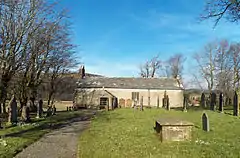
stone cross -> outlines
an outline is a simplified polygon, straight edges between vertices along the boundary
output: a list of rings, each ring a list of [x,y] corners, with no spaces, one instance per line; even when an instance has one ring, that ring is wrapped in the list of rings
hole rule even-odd
[[[202,93],[201,98],[201,106],[202,108],[206,108],[206,104],[205,95],[206,94]]]
[[[209,126],[209,122],[208,115],[205,113],[203,113],[202,118],[202,126],[203,130],[209,132],[210,130]]]
[[[140,111],[143,111],[143,96],[141,96],[140,107]]]
[[[216,100],[216,94],[213,92],[211,92],[210,97],[210,110],[214,111],[215,110]]]
[[[235,92],[233,102],[233,114],[234,116],[238,116],[239,114],[239,110],[238,99],[238,95],[236,91]]]
[[[12,124],[16,124],[17,122],[17,104],[16,100],[15,95],[13,95],[9,103],[9,113],[8,122]]]
[[[43,109],[43,103],[42,99],[40,99],[37,105],[37,118],[41,118],[42,117]]]
[[[223,93],[221,92],[219,96],[219,111],[222,112],[223,112]]]

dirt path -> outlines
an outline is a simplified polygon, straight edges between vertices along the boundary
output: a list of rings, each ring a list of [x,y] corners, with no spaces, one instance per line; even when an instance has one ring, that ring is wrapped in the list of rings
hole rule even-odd
[[[56,129],[52,132],[47,134],[44,136],[38,141],[29,146],[17,155],[16,156],[15,158],[76,158],[77,156],[77,146],[78,144],[79,134],[88,126],[90,122],[88,118],[90,117],[85,117],[87,116],[79,118],[78,118],[71,120],[67,126],[57,129]]]

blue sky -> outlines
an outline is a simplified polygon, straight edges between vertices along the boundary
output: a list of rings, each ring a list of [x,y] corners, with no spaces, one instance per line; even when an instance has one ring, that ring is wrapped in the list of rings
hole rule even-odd
[[[88,72],[100,74],[107,76],[119,76],[138,77],[139,65],[156,54],[160,54],[160,58],[164,60],[177,53],[183,53],[187,57],[184,74],[186,77],[193,67],[193,61],[190,56],[201,50],[206,43],[217,39],[226,39],[238,41],[240,33],[238,25],[227,23],[223,20],[220,23],[214,30],[212,21],[198,22],[198,16],[203,12],[204,1],[196,0],[171,0],[167,1],[155,0],[60,0],[59,7],[68,9],[73,25],[73,42],[78,45],[78,53]]]

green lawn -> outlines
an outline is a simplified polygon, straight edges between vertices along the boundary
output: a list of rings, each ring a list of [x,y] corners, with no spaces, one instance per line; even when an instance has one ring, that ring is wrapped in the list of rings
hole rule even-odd
[[[203,111],[199,110],[185,112],[172,110],[169,112],[162,109],[147,109],[143,112],[139,111],[135,111],[132,109],[118,109],[114,111],[104,112],[96,116],[91,124],[91,128],[85,131],[81,136],[79,140],[79,157],[84,158],[106,158],[110,157],[117,158],[123,158],[127,157],[132,158],[157,158],[161,157],[166,158],[193,158],[204,157],[215,158],[219,157],[224,158],[232,158],[240,156],[240,122],[239,118],[227,114],[223,114],[206,110],[210,120],[210,132],[206,132],[202,131],[201,118]],[[189,142],[167,142],[161,143],[156,133],[153,128],[155,125],[155,120],[162,117],[169,117],[169,116],[191,121],[195,124],[193,131],[193,139]]]
[[[48,119],[33,119],[33,121],[30,125],[20,126],[11,127],[7,127],[4,129],[0,129],[0,157],[8,158],[12,158],[15,154],[19,152],[25,147],[29,145],[37,140],[45,134],[51,131],[51,129],[56,128],[60,126],[66,124],[69,119],[77,117],[78,117],[84,114],[80,111],[76,111],[74,112],[60,112],[56,115],[52,117],[46,118]],[[6,141],[6,147],[3,143],[3,140]]]

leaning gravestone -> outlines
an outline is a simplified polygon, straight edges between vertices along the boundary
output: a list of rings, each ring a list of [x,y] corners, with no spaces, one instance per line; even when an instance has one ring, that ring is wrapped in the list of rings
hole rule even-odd
[[[206,104],[205,95],[206,94],[202,93],[201,98],[201,106],[202,108],[206,108]]]
[[[43,109],[43,101],[40,99],[38,103],[37,110],[37,118],[41,118],[42,117]]]
[[[12,124],[16,124],[17,122],[17,104],[15,96],[13,94],[12,98],[9,103],[9,115],[8,122]]]
[[[219,96],[219,111],[222,112],[223,112],[223,93],[221,92]]]
[[[203,113],[202,118],[202,126],[203,130],[209,132],[210,131],[209,124],[209,119],[207,114],[205,113]]]
[[[235,92],[233,102],[233,114],[234,116],[238,116],[239,114],[239,110],[238,99],[238,95],[236,91]]]

